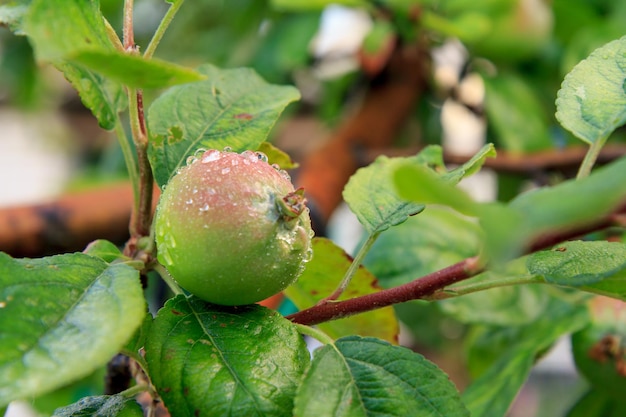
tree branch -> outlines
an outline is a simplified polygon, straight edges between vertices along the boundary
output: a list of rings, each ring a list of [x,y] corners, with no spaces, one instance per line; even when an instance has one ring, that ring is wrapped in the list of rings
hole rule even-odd
[[[477,257],[471,257],[448,267],[424,276],[403,285],[363,296],[341,301],[328,301],[290,315],[285,317],[295,323],[306,325],[313,325],[328,321],[344,318],[353,315],[408,301],[427,298],[451,285],[477,275],[484,271],[484,266],[480,264]],[[581,236],[613,226],[626,211],[626,205],[623,205],[612,214],[591,224],[587,224],[580,227],[539,237],[529,244],[526,253],[530,253],[545,249],[563,241]]]

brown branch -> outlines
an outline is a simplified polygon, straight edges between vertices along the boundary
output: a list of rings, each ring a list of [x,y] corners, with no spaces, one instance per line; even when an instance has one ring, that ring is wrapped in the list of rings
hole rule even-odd
[[[319,304],[285,317],[296,323],[307,325],[314,325],[324,322],[343,318],[353,315],[408,301],[427,298],[453,284],[472,277],[484,271],[483,267],[479,262],[477,257],[471,257],[448,267],[424,276],[403,285],[363,296],[341,301],[331,301]],[[545,249],[566,240],[576,238],[595,231],[603,230],[614,225],[626,211],[626,205],[623,205],[615,212],[595,222],[572,229],[539,237],[529,244],[526,253],[530,253]]]
[[[90,242],[99,238],[107,239],[117,243],[123,243],[128,237],[128,225],[133,199],[132,190],[128,183],[104,188],[66,195],[54,202],[22,207],[9,207],[0,209],[0,250],[16,257],[33,257],[62,252],[82,250]]]
[[[477,263],[477,258],[472,257],[403,285],[363,296],[341,301],[330,301],[320,304],[285,317],[297,323],[307,325],[313,325],[328,321],[342,318],[359,313],[365,312],[412,300],[424,298],[445,287],[473,276],[482,271],[482,267]]]

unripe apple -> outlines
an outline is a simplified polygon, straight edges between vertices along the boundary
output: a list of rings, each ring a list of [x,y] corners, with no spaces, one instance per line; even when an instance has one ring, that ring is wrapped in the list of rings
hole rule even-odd
[[[309,215],[301,189],[295,190],[287,173],[267,163],[267,157],[262,153],[246,151],[240,154],[228,151],[209,150],[189,159],[187,165],[171,178],[162,194],[157,208],[155,229],[158,258],[175,280],[185,289],[205,301],[223,305],[242,305],[257,302],[280,292],[298,278],[312,253],[311,244],[312,233]]]

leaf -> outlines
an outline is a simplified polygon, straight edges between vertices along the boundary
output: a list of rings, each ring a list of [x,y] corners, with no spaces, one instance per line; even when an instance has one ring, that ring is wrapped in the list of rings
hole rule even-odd
[[[120,350],[140,324],[145,314],[145,301],[139,279],[138,271],[124,264],[110,265],[100,259],[80,253],[53,256],[40,259],[14,259],[5,254],[0,253],[0,368],[0,407],[15,399],[33,397],[55,389],[87,375],[103,365]]]
[[[442,175],[445,180],[451,183],[456,184],[464,178],[468,177],[478,172],[484,164],[486,159],[496,157],[496,151],[494,145],[490,143],[483,146],[471,159],[460,166]]]
[[[83,252],[84,253],[93,257],[98,257],[106,262],[110,263],[118,259],[124,258],[128,259],[130,258],[125,257],[117,246],[111,242],[103,239],[99,239],[92,242],[87,246]]]
[[[99,10],[99,2],[95,0],[88,1],[68,0],[34,0],[24,23],[24,29],[33,45],[37,59],[51,62],[59,69],[78,92],[84,105],[91,110],[102,128],[109,130],[113,129],[117,121],[117,114],[128,106],[122,85],[80,65],[64,60],[70,55],[86,49],[103,53],[114,53],[114,48],[107,36],[102,15]]]
[[[622,158],[612,163],[597,169],[589,176],[583,179],[566,181],[553,187],[546,187],[521,194],[507,205],[487,204],[481,205],[480,222],[486,232],[486,246],[491,259],[497,262],[506,261],[520,255],[536,239],[575,228],[582,228],[590,226],[612,213],[626,201],[626,182],[622,180],[626,175],[626,158]]]
[[[141,88],[161,88],[179,84],[187,83],[206,79],[206,77],[193,70],[167,62],[155,59],[147,60],[140,56],[124,54],[118,51],[82,50],[66,57],[69,62],[80,64],[91,70],[130,87]]]
[[[617,400],[610,397],[600,390],[591,388],[590,390],[586,392],[568,412],[567,417],[589,417],[593,416],[610,417],[620,417],[626,415],[626,404],[622,401]]]
[[[70,54],[83,50],[92,50],[113,51],[114,47],[108,38],[102,14],[100,13],[98,0],[33,0],[28,14],[24,22],[24,29],[30,40],[38,60],[53,62],[64,59]]]
[[[624,301],[626,301],[626,271],[623,270],[598,282],[578,287],[578,289],[596,294],[614,298]]]
[[[221,150],[227,146],[238,152],[248,149],[255,150],[267,137],[270,130],[286,106],[300,97],[298,91],[290,86],[279,86],[268,84],[251,69],[231,69],[223,70],[210,65],[204,65],[197,71],[207,76],[208,80],[191,84],[172,87],[154,101],[149,110],[148,121],[151,138],[149,149],[149,156],[157,182],[161,186],[165,185],[173,173],[185,163],[186,158],[201,148]]]
[[[311,10],[320,11],[324,9],[324,8],[333,4],[337,4],[349,7],[364,7],[368,6],[368,2],[364,0],[271,0],[272,7],[280,10],[291,11],[307,11]]]
[[[502,149],[515,153],[522,153],[549,149],[554,145],[549,134],[549,128],[545,108],[539,99],[538,92],[533,89],[530,83],[513,73],[501,73],[496,77],[484,77],[486,91],[485,108],[490,127],[494,130],[495,139]]]
[[[337,340],[334,345],[326,345],[315,352],[314,358],[301,384],[296,397],[294,415],[301,417],[316,416],[362,416],[379,415],[404,417],[409,416],[441,416],[452,417],[469,415],[459,398],[458,392],[446,374],[422,356],[403,347],[394,346],[377,339],[352,336]]]
[[[553,297],[550,304],[545,310],[543,315],[534,322],[517,328],[515,342],[508,345],[508,349],[501,354],[486,371],[470,384],[461,397],[471,413],[472,417],[504,416],[525,381],[538,355],[545,351],[560,337],[584,327],[589,321],[588,311],[584,306],[573,304],[568,301]],[[502,331],[510,331],[505,326]]]
[[[626,36],[609,43],[595,50],[589,57],[578,64],[567,74],[557,95],[556,104],[556,117],[560,124],[582,140],[590,144],[605,139],[618,127],[626,123],[626,98],[625,91],[626,65]]]
[[[330,240],[323,238],[314,238],[313,243],[314,255],[297,282],[286,289],[285,294],[301,310],[312,306],[334,291],[352,262],[352,258]],[[376,337],[394,343],[398,342],[399,325],[394,313],[393,307],[387,307],[346,318],[320,324],[319,328],[333,338],[337,338],[352,334]],[[380,288],[375,277],[361,265],[346,290],[339,299],[342,300],[377,292]]]
[[[128,106],[127,101],[127,97],[121,84],[107,79],[101,75],[80,66],[64,62],[58,62],[54,66],[62,72],[67,79],[78,92],[82,102],[93,114],[97,119],[101,128],[108,130],[112,130],[115,126],[118,120],[118,114]]]
[[[286,170],[297,168],[299,165],[298,163],[293,161],[289,155],[285,152],[268,142],[262,142],[257,149],[257,151],[261,152],[267,156],[269,164],[277,164],[281,169]]]
[[[105,395],[101,396],[95,396],[85,397],[73,404],[55,410],[53,417],[143,417],[143,411],[140,405],[132,398],[127,398],[122,395],[112,395],[110,396]]]
[[[385,288],[389,288],[401,285],[420,277],[444,268],[478,253],[480,246],[480,230],[476,224],[468,220],[457,213],[442,207],[430,207],[418,216],[411,217],[404,223],[380,235],[366,256],[363,263],[379,280],[380,285]]]
[[[385,156],[378,157],[373,163],[366,167],[358,169],[354,175],[350,178],[343,191],[344,199],[369,234],[373,235],[406,221],[408,217],[423,212],[424,205],[406,201],[399,196],[394,189],[392,176],[396,168],[404,164],[406,160],[422,163],[425,161],[418,155],[410,158],[389,158]]]
[[[274,311],[255,305],[236,307],[222,307],[206,303],[194,297],[189,298],[180,295],[169,300],[156,316],[145,347],[151,380],[158,390],[166,406],[182,417],[198,415],[201,411],[203,416],[235,415],[240,416],[291,416],[296,387],[309,361],[309,354],[303,340],[293,324]]]
[[[462,190],[454,186],[462,179],[476,173],[484,163],[486,158],[495,156],[495,148],[491,143],[483,147],[471,159],[461,166],[446,173],[444,166],[437,166],[435,171],[415,161],[408,161],[396,169],[394,176],[394,182],[400,196],[408,200],[425,204],[441,204],[446,205],[464,214],[475,215],[476,203]]]
[[[622,243],[602,241],[575,241],[566,242],[551,250],[536,252],[528,257],[527,266],[530,273],[543,276],[549,282],[559,285],[565,285],[576,286],[592,284],[623,270],[626,266],[626,245]]]
[[[404,165],[397,169],[394,176],[395,184],[401,197],[408,200],[425,204],[439,204],[448,206],[461,213],[471,216],[475,216],[477,205],[467,193],[451,184],[431,170],[425,167],[417,165]]]

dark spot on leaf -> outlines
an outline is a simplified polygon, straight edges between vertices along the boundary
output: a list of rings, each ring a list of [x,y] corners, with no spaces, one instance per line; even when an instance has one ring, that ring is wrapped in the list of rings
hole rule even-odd
[[[86,37],[85,40],[85,41],[87,44],[91,44],[92,42],[90,38]]]
[[[559,247],[554,250],[556,251],[563,252],[567,251],[567,248],[565,247]]]
[[[226,323],[220,323],[220,327],[224,328],[227,327]]]
[[[320,293],[316,290],[312,290],[311,289],[310,294],[314,296]]]
[[[200,411],[199,409],[195,409],[194,412],[194,416],[198,417],[199,415],[200,417]]]
[[[189,387],[184,387],[183,391],[183,395],[186,396],[188,396],[189,392]]]
[[[238,114],[237,114],[233,117],[236,119],[250,120],[253,119],[253,115],[252,115],[248,113],[240,113]]]
[[[173,309],[171,311],[172,314],[180,316],[184,315],[183,313]]]
[[[164,393],[168,393],[171,392],[171,387],[165,387],[160,390]]]

